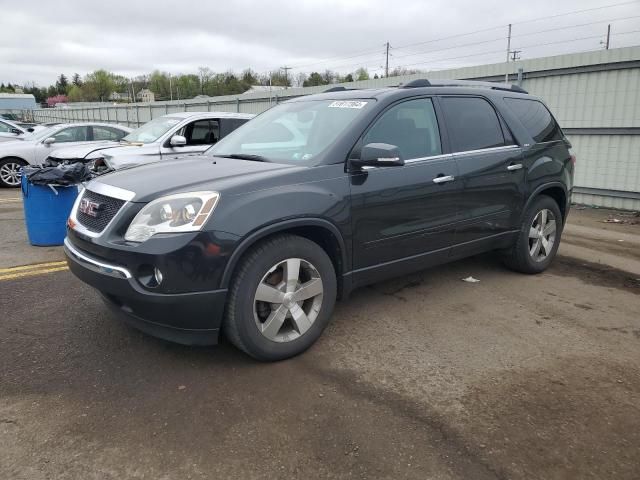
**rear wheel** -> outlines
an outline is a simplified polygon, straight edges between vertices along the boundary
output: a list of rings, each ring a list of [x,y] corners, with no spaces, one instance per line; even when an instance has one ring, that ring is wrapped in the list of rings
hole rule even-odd
[[[21,178],[20,169],[28,163],[16,158],[7,158],[0,161],[0,186],[3,187],[15,188],[20,186]]]
[[[555,200],[545,195],[542,195],[535,199],[525,212],[518,237],[515,243],[505,256],[505,262],[507,266],[519,272],[532,274],[544,271],[552,262],[558,249],[562,231],[563,222],[560,210]]]
[[[329,322],[336,298],[337,285],[334,267],[326,252],[315,243],[305,238],[292,235],[279,235],[260,244],[249,252],[240,263],[231,288],[223,329],[228,339],[237,347],[258,360],[269,361],[281,360],[301,353],[315,342]]]

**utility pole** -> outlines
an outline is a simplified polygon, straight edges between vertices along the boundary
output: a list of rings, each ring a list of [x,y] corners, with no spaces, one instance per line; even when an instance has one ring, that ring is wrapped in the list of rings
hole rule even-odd
[[[389,74],[389,53],[390,45],[388,41],[386,43],[386,52],[385,71],[385,77],[388,78]]]
[[[608,50],[610,46],[610,40],[611,24],[608,24],[607,28],[607,32],[605,49]]]
[[[169,74],[169,79],[170,95],[170,99],[172,102],[173,98],[172,83],[172,77],[170,73]]]
[[[293,68],[288,66],[284,66],[280,68],[282,69],[280,70],[284,70],[285,82],[285,90],[288,86],[288,71],[292,69]]]
[[[505,83],[508,83],[509,69],[508,63],[510,58],[511,48],[511,42],[512,24],[509,24],[508,27],[507,47],[506,56],[506,60],[507,64],[505,72]]]

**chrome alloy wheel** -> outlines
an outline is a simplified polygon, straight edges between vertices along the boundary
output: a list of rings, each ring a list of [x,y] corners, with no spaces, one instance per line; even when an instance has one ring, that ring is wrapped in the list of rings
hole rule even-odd
[[[317,270],[310,262],[299,258],[290,258],[276,264],[264,275],[257,288],[254,298],[254,318],[259,331],[268,339],[277,342],[290,342],[302,336],[313,324],[319,314],[323,298],[323,283]]]
[[[556,240],[556,220],[553,212],[547,209],[542,209],[534,218],[529,233],[529,252],[532,259],[537,262],[542,262],[548,257],[552,250]]]
[[[3,164],[0,168],[0,179],[7,185],[12,187],[16,187],[20,185],[21,177],[20,169],[23,166],[19,163],[13,162],[8,162]]]

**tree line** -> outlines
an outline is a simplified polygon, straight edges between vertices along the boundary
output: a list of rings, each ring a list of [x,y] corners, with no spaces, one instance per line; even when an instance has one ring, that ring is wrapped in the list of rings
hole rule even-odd
[[[206,67],[199,67],[197,73],[174,75],[157,70],[149,74],[129,78],[101,69],[90,73],[82,77],[76,72],[70,78],[61,73],[55,83],[47,87],[39,87],[32,82],[21,87],[24,93],[33,94],[37,102],[53,104],[67,101],[72,102],[134,102],[140,90],[147,89],[154,93],[155,100],[174,100],[194,98],[199,95],[214,96],[240,94],[256,85],[269,86],[316,86],[378,78],[377,74],[371,77],[365,68],[360,68],[351,73],[343,74],[329,70],[321,72],[300,73],[296,75],[286,75],[281,71],[259,74],[251,69],[247,69],[238,74],[232,71],[217,73]],[[396,68],[388,76],[396,76],[419,72],[415,70]],[[1,83],[0,92],[15,92],[17,85]]]

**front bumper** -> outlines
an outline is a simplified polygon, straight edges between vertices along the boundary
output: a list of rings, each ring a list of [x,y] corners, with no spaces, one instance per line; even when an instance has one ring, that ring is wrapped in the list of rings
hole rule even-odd
[[[129,324],[153,336],[188,345],[209,345],[217,343],[219,331],[224,311],[227,293],[227,289],[184,293],[155,293],[142,288],[129,269],[100,259],[77,248],[67,237],[64,243],[64,250],[70,270],[80,279],[98,290],[111,310],[115,312]]]

